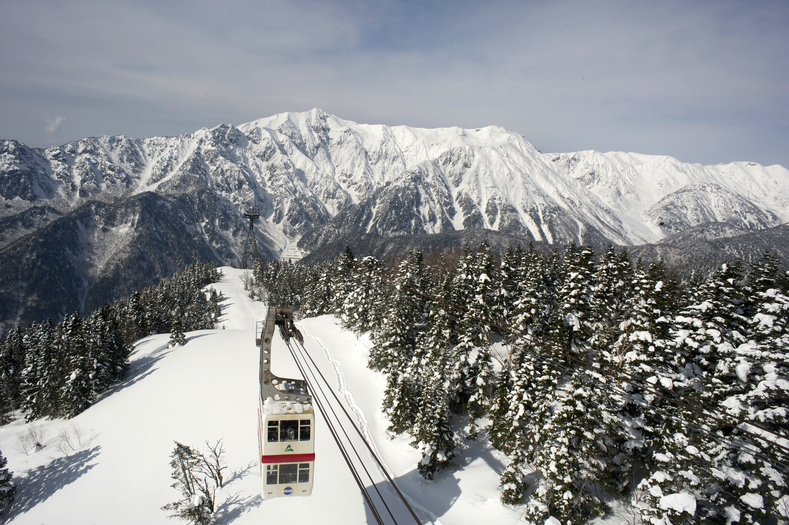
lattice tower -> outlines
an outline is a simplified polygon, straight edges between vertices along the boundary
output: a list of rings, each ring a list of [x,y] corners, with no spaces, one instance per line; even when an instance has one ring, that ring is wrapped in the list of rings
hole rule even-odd
[[[249,220],[249,226],[248,235],[245,244],[241,262],[241,268],[247,268],[247,262],[250,261],[254,264],[254,260],[260,256],[257,247],[256,238],[254,232],[254,221],[260,217],[260,213],[254,208],[253,208],[246,211],[243,216]]]

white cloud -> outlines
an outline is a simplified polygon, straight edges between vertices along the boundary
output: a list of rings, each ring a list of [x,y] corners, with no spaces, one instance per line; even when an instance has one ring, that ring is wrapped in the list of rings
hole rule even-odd
[[[45,129],[46,133],[53,134],[57,132],[61,125],[65,122],[66,118],[61,116],[57,116],[53,118],[48,117],[46,122]]]
[[[622,150],[671,155],[688,162],[716,163],[737,160],[789,164],[785,146],[789,137],[788,66],[782,54],[789,44],[789,5],[782,0],[768,0],[753,6],[732,0],[651,2],[558,0],[547,4],[497,0],[481,4],[464,0],[448,3],[431,0],[424,2],[341,0],[200,0],[74,1],[65,6],[46,2],[0,2],[0,137],[20,139],[32,146],[50,142],[58,128],[60,139],[119,134],[140,137],[185,133],[224,122],[237,124],[282,112],[319,108],[345,119],[372,124],[401,124],[424,127],[501,125],[520,134],[545,151],[571,151],[577,149]],[[47,120],[46,133],[28,115],[65,112],[81,115],[64,134],[62,116]]]

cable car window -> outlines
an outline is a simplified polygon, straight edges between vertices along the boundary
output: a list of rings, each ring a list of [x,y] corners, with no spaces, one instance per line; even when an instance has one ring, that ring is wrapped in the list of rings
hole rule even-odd
[[[279,426],[277,421],[269,421],[268,426],[267,438],[268,442],[278,442]]]
[[[277,484],[278,480],[278,471],[276,465],[270,465],[267,467],[266,484]]]
[[[310,441],[310,420],[300,420],[299,437],[299,441]]]
[[[280,441],[293,441],[297,440],[298,426],[298,420],[281,420],[280,423]]]
[[[299,464],[298,477],[298,483],[305,483],[309,482],[309,463]]]
[[[294,463],[295,464],[281,464],[279,467],[279,483],[282,484],[295,483],[297,479],[298,465]]]

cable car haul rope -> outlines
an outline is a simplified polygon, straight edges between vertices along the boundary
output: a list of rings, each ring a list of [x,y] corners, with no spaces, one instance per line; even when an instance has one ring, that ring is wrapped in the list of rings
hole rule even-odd
[[[315,450],[315,415],[313,407],[317,407],[362,494],[372,516],[379,525],[420,522],[416,515],[334,390],[306,349],[302,335],[295,325],[291,308],[270,307],[256,341],[260,348],[259,443],[260,453],[261,494],[264,499],[288,496],[310,496],[313,488],[316,457]],[[292,379],[276,377],[271,370],[271,346],[276,326],[303,378]]]

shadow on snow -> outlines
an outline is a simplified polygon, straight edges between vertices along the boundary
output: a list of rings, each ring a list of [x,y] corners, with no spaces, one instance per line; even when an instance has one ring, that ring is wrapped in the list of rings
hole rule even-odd
[[[217,506],[215,513],[215,519],[217,523],[230,523],[244,514],[253,508],[259,506],[263,501],[261,495],[247,496],[242,497],[239,491],[227,497],[223,503]],[[253,461],[248,464],[245,468],[234,470],[224,484],[225,488],[235,481],[249,475],[257,467],[257,463]]]
[[[441,473],[436,475],[436,481],[426,481],[415,469],[393,480],[416,515],[419,521],[415,521],[408,509],[388,482],[380,482],[365,488],[368,497],[376,507],[378,518],[374,514],[365,500],[366,521],[369,525],[376,525],[380,523],[387,525],[394,524],[434,522],[448,511],[460,497],[461,491],[458,479],[454,477],[451,471]],[[414,490],[422,486],[426,487],[422,490]]]
[[[27,471],[25,475],[15,479],[18,487],[14,501],[5,517],[6,521],[11,521],[16,517],[29,511],[52,496],[58,491],[75,481],[95,466],[92,461],[98,456],[100,447],[96,447],[76,452],[69,456],[56,458],[49,463]]]

